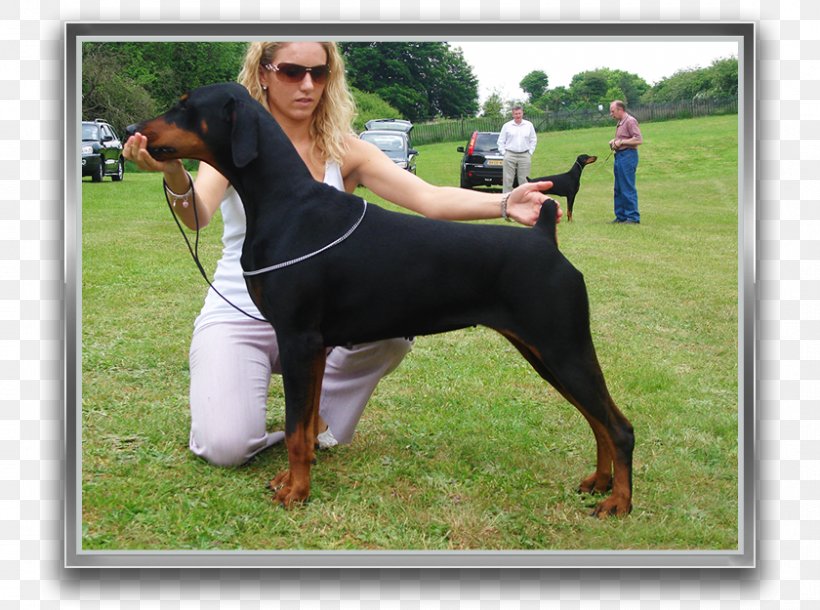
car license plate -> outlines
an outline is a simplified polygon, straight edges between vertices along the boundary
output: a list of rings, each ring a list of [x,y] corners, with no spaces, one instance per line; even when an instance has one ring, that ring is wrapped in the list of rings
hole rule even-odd
[[[487,163],[490,166],[499,166],[503,165],[503,161],[501,160],[488,160]]]

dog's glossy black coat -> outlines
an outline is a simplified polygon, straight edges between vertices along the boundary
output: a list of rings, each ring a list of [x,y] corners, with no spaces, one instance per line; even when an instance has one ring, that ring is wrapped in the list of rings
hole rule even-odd
[[[612,401],[598,363],[590,333],[588,303],[583,277],[558,250],[555,233],[557,205],[548,199],[534,228],[437,221],[369,206],[363,221],[347,240],[304,262],[248,278],[248,289],[255,303],[277,331],[286,399],[286,433],[290,467],[273,480],[278,500],[287,505],[307,498],[315,438],[318,401],[327,347],[405,336],[420,336],[480,324],[497,330],[514,344],[536,371],[582,412],[592,427],[598,446],[596,471],[581,483],[582,492],[614,492],[596,507],[595,515],[626,514],[631,510],[632,427]],[[237,190],[246,210],[247,228],[241,261],[245,271],[254,271],[308,254],[336,240],[353,226],[362,214],[362,199],[314,180],[284,133],[269,113],[238,84],[220,84],[193,90],[164,115],[128,129],[147,135],[149,151],[158,159],[197,158],[217,168]]]
[[[597,157],[584,154],[578,156],[575,162],[568,172],[560,174],[531,179],[528,176],[527,181],[532,182],[549,181],[553,182],[553,186],[550,190],[550,194],[567,197],[567,220],[571,222],[575,200],[580,187],[580,180],[582,172],[585,166],[597,161]]]

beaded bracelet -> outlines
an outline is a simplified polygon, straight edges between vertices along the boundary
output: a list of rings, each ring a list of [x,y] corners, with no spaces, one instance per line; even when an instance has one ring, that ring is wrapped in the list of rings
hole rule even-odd
[[[186,175],[188,178],[189,184],[189,188],[184,194],[178,194],[171,190],[165,181],[163,181],[165,190],[168,195],[173,201],[172,206],[175,207],[178,202],[182,201],[182,207],[186,208],[190,205],[190,201],[193,191],[193,183],[192,178],[186,170]]]

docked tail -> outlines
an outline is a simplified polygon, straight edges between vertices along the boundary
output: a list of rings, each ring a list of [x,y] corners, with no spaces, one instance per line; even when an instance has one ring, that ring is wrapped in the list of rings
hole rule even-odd
[[[557,247],[557,219],[558,205],[556,201],[547,197],[541,208],[539,217],[535,225],[535,229],[543,231],[547,234]]]

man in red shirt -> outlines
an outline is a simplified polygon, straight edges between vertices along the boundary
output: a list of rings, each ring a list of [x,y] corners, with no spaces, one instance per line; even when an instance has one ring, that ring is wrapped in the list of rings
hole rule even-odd
[[[614,174],[614,203],[615,219],[612,223],[639,224],[640,218],[636,185],[636,171],[638,163],[638,153],[637,148],[643,141],[637,120],[626,112],[624,101],[616,100],[610,104],[610,114],[612,118],[618,121],[614,138],[609,143],[611,150],[615,151]]]

